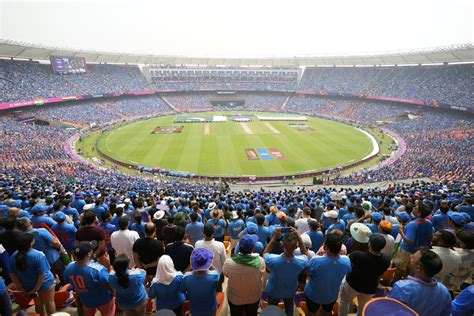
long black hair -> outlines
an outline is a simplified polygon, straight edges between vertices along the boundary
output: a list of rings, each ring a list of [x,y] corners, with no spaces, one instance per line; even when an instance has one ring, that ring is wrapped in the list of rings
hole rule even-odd
[[[18,251],[16,256],[15,263],[16,268],[22,271],[26,270],[27,269],[26,260],[26,253],[31,249],[34,238],[33,234],[25,233],[21,234],[18,238]]]
[[[115,258],[115,259],[113,263],[113,267],[115,272],[118,279],[118,284],[124,288],[128,288],[129,284],[128,269],[130,260],[129,259],[125,254],[122,254]]]

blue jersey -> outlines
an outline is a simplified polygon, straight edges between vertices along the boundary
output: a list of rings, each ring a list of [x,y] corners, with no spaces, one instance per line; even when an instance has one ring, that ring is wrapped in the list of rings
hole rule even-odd
[[[34,228],[41,228],[43,224],[44,224],[51,228],[52,226],[56,224],[56,220],[55,222],[51,217],[44,215],[40,215],[42,216],[33,216],[31,220],[31,222]]]
[[[451,306],[451,310],[452,316],[463,316],[474,315],[474,285],[470,285],[461,292],[452,302]]]
[[[304,234],[307,234],[310,238],[312,243],[311,246],[310,250],[317,252],[322,245],[324,241],[324,234],[320,231],[309,231]]]
[[[268,224],[270,226],[275,225],[280,223],[280,221],[277,215],[272,213],[270,214],[265,216],[265,220]]]
[[[126,308],[132,308],[143,303],[146,299],[147,295],[144,283],[146,278],[146,274],[144,270],[128,270],[129,286],[126,288],[124,288],[118,284],[118,279],[115,272],[111,272],[109,276],[109,281],[112,287],[115,291],[116,299],[119,305]]]
[[[327,230],[327,233],[329,233],[333,230],[336,229],[341,230],[344,234],[345,230],[345,222],[341,220],[338,220],[337,222],[330,225]]]
[[[78,295],[82,304],[87,307],[94,308],[106,304],[112,299],[112,294],[106,287],[109,281],[109,273],[105,267],[95,262],[90,262],[87,264],[78,264],[75,262],[71,262],[66,268],[64,276],[71,284]]]
[[[185,293],[189,301],[189,306],[192,316],[212,316],[217,308],[216,291],[220,275],[217,271],[207,271],[206,273],[202,274],[191,272],[186,273],[180,285],[180,292]]]
[[[412,246],[403,240],[401,243],[400,248],[406,251],[411,253],[415,253],[420,247],[428,246],[433,234],[433,226],[431,222],[426,219],[418,218],[408,223],[405,227],[405,234],[407,239],[413,242]]]
[[[212,219],[207,222],[207,223],[211,223],[214,227],[215,231],[214,236],[215,238],[219,238],[225,235],[226,222],[222,219]]]
[[[202,223],[196,222],[192,222],[188,224],[187,224],[185,228],[186,235],[189,240],[193,246],[194,246],[196,242],[203,239],[203,234],[204,224]]]
[[[186,297],[180,290],[181,283],[184,276],[179,272],[173,280],[169,285],[158,283],[154,281],[152,282],[149,290],[148,295],[150,299],[156,299],[156,305],[157,309],[166,309],[173,310],[181,305],[185,301]]]
[[[117,231],[118,229],[116,226],[111,223],[100,223],[98,226],[104,230],[105,236],[105,240],[107,249],[110,251],[113,249],[111,243],[111,238],[110,238],[113,232]]]
[[[298,276],[305,268],[308,261],[306,256],[299,256],[287,257],[283,254],[281,255],[271,254],[264,255],[265,263],[270,268],[270,273],[266,289],[269,296],[273,298],[280,299],[289,298],[294,296],[296,292],[298,284]]]
[[[83,212],[83,208],[86,204],[84,200],[82,199],[75,199],[71,204],[72,207],[76,209],[79,213],[81,213]]]
[[[35,242],[33,248],[37,249],[45,254],[49,264],[55,263],[60,257],[58,250],[52,247],[52,241],[56,239],[49,231],[43,228],[36,228],[38,229],[33,229],[28,232],[35,236]]]
[[[310,276],[310,281],[306,284],[304,292],[306,296],[314,302],[318,304],[329,304],[335,302],[338,296],[340,286],[343,279],[352,269],[349,257],[345,256],[339,256],[335,257],[327,256],[318,257],[313,257],[308,263],[306,268]]]
[[[435,215],[432,218],[432,223],[434,227],[435,230],[438,231],[446,228],[448,225],[449,216],[448,215],[444,213],[439,213],[441,214]]]
[[[7,294],[7,289],[4,281],[2,277],[0,277],[0,296]]]
[[[133,222],[130,226],[130,230],[136,231],[140,237],[144,237],[145,236],[145,232],[144,232],[146,224],[146,222],[141,222],[140,224],[134,223]]]
[[[229,229],[231,239],[239,239],[238,235],[244,229],[245,225],[243,220],[239,219],[235,220],[232,220],[228,225],[228,231]]]
[[[54,276],[50,270],[50,266],[46,257],[43,253],[35,249],[32,249],[25,253],[26,270],[22,270],[18,269],[15,264],[18,251],[15,251],[10,259],[10,269],[11,273],[15,274],[20,281],[22,286],[25,290],[30,291],[34,289],[37,283],[40,276],[44,275],[45,278],[39,290],[44,291],[50,289],[54,284],[55,280]]]
[[[63,224],[56,224],[52,226],[52,230],[56,235],[61,243],[67,251],[73,251],[74,249],[77,229],[74,225],[65,223],[61,223]]]
[[[417,277],[409,276],[407,279],[396,282],[388,296],[404,303],[421,315],[439,316],[450,315],[451,309],[451,295],[444,285],[434,280],[430,283],[425,282]]]

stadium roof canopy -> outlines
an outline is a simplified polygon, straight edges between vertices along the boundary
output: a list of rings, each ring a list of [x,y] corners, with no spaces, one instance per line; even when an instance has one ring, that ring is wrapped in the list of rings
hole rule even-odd
[[[137,54],[125,54],[114,52],[84,51],[58,47],[49,47],[27,43],[17,42],[9,40],[0,40],[0,57],[10,57],[22,59],[48,60],[51,55],[62,56],[71,56],[84,57],[87,62],[98,63],[117,63],[163,65],[203,65],[214,66],[218,65],[237,66],[299,66],[332,65],[384,65],[449,63],[474,62],[474,44],[468,44],[420,50],[355,55],[351,56],[328,56],[273,58],[199,58],[176,56],[143,55]]]

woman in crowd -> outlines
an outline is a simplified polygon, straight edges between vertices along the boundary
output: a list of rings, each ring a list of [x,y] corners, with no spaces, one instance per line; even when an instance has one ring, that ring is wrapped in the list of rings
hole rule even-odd
[[[167,255],[163,255],[159,259],[155,277],[152,281],[148,295],[150,299],[156,299],[156,310],[165,309],[171,310],[178,316],[182,315],[182,304],[186,297],[180,290],[180,286],[183,278],[183,274],[175,269],[171,257]]]
[[[43,253],[32,248],[35,240],[33,234],[23,234],[18,237],[18,251],[15,252],[10,259],[10,276],[16,287],[28,297],[34,299],[35,303],[36,312],[42,316],[49,315],[56,312],[54,300],[54,293],[55,279],[45,255]]]
[[[136,269],[132,270],[128,269],[130,260],[125,254],[120,255],[114,260],[113,265],[114,271],[110,273],[109,281],[112,287],[115,291],[116,299],[118,305],[124,312],[126,316],[134,316],[145,315],[147,300],[146,290],[144,284],[146,277],[145,271]]]

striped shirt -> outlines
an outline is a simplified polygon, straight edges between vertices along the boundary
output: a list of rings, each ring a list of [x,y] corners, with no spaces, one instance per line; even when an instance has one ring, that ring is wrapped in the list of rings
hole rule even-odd
[[[235,305],[240,305],[256,303],[260,300],[262,293],[262,277],[265,270],[265,264],[263,258],[259,257],[261,264],[260,268],[251,267],[236,263],[230,258],[226,260],[223,268],[223,272],[226,277],[228,277],[227,296],[230,302]]]

